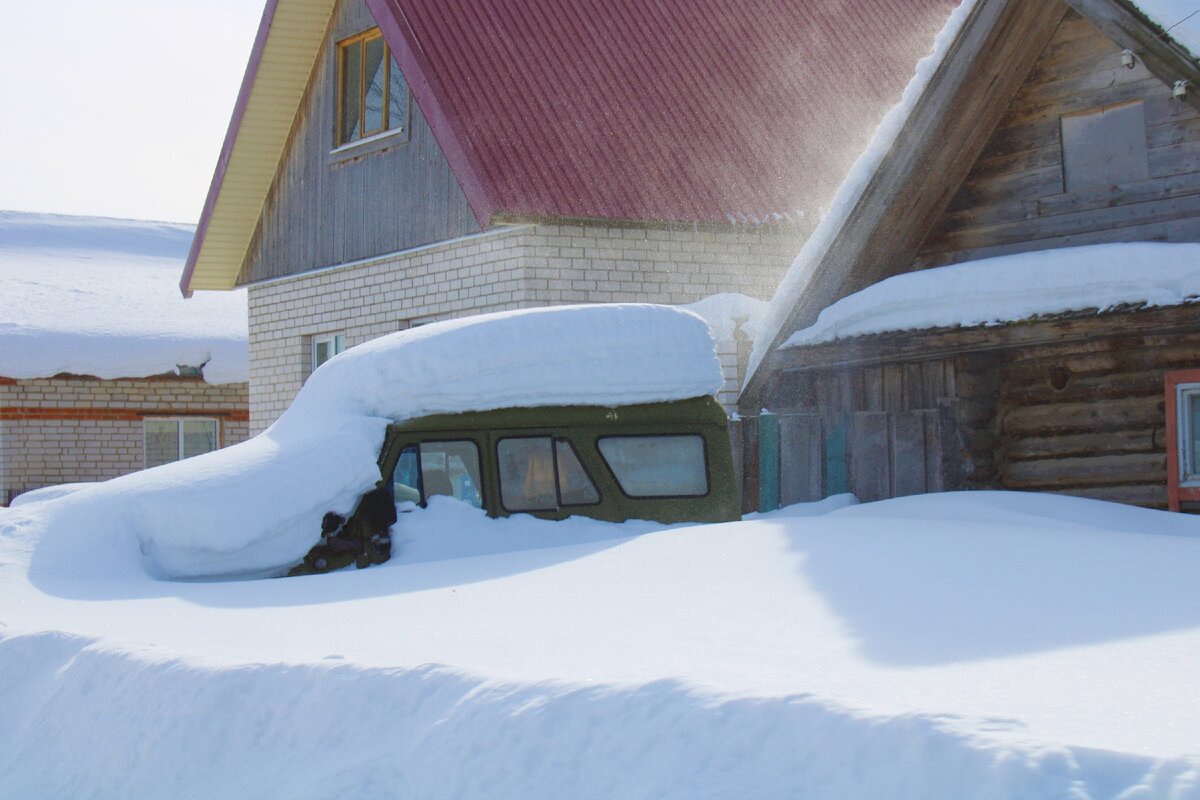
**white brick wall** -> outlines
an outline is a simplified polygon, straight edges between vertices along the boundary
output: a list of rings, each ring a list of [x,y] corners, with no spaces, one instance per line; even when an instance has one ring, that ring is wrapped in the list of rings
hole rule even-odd
[[[143,416],[174,416],[203,415],[220,419],[222,447],[245,440],[250,433],[247,420],[248,392],[247,384],[211,385],[194,379],[156,378],[133,380],[103,380],[77,377],[0,382],[0,502],[6,503],[16,494],[44,486],[70,482],[104,480],[143,469]]]
[[[802,244],[804,232],[791,228],[709,230],[563,225],[526,225],[500,229],[403,253],[251,286],[249,291],[251,431],[262,431],[287,407],[309,373],[311,335],[344,332],[348,347],[418,323],[515,308],[591,302],[644,302],[689,303],[716,293],[732,291],[767,299]],[[729,379],[720,399],[732,406],[738,386],[736,342],[721,343],[721,358]]]

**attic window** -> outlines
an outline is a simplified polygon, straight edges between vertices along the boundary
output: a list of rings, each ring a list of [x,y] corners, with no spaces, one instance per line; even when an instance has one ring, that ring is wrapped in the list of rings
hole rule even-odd
[[[1062,117],[1061,121],[1065,191],[1070,191],[1146,180],[1149,176],[1146,130],[1143,102],[1138,101]]]
[[[339,42],[337,46],[338,96],[335,144],[342,146],[387,132],[405,130],[408,120],[408,90],[403,75],[393,59],[380,31],[376,28]]]

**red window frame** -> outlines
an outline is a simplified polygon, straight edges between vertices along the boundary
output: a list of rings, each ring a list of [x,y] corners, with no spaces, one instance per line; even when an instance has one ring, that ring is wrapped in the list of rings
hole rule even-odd
[[[1165,400],[1168,498],[1168,506],[1171,511],[1179,511],[1182,502],[1200,501],[1200,486],[1186,487],[1181,486],[1181,458],[1179,436],[1178,388],[1181,384],[1200,383],[1200,369],[1168,371],[1164,378]]]

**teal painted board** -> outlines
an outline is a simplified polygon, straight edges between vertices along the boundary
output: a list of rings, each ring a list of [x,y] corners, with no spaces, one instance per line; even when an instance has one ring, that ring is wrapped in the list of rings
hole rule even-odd
[[[825,453],[823,475],[823,495],[826,497],[849,492],[847,462],[847,424],[845,415],[834,419],[830,424],[825,439]]]
[[[779,509],[779,476],[780,454],[779,418],[770,414],[764,414],[759,417],[759,511],[764,512]]]

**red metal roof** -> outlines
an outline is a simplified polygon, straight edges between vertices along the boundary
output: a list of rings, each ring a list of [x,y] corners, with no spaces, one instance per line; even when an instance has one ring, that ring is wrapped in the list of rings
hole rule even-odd
[[[482,225],[496,214],[721,222],[768,221],[814,210],[829,199],[888,108],[895,104],[957,0],[453,0],[367,0]]]

